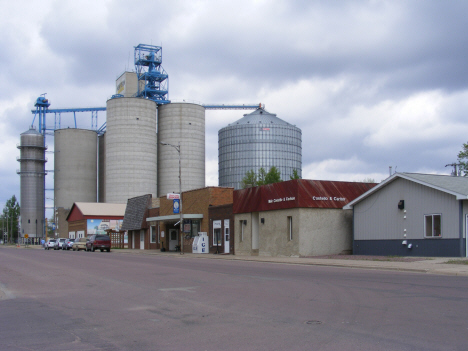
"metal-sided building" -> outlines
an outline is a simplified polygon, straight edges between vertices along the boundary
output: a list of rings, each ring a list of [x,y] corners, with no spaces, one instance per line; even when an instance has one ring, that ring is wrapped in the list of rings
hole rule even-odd
[[[466,235],[468,216],[468,178],[442,175],[407,173],[395,173],[378,185],[348,204],[344,209],[352,209],[354,214],[353,243],[353,253],[363,255],[435,256],[440,257],[465,257],[467,252],[466,245]]]
[[[233,207],[234,219],[235,254],[246,255],[273,256],[293,256],[300,257],[351,253],[352,241],[352,211],[343,211],[342,207],[376,185],[371,183],[312,180],[299,179],[239,190],[234,191]]]
[[[302,134],[301,129],[284,121],[273,114],[268,112],[261,107],[253,112],[219,130],[218,137],[219,186],[233,187],[237,189],[242,188],[241,183],[247,172],[253,170],[257,175],[262,167],[267,173],[272,166],[276,167],[280,172],[282,180],[289,180],[295,169],[300,177],[302,173]]]

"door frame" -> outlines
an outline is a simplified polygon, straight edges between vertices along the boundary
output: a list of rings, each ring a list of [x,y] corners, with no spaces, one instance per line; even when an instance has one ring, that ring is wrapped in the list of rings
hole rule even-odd
[[[225,254],[229,254],[230,252],[230,242],[231,238],[230,227],[230,221],[229,219],[225,219],[224,222],[223,236],[224,248],[224,252]]]
[[[140,250],[144,250],[145,248],[145,231],[146,230],[142,229],[140,231]]]
[[[168,230],[168,231],[169,251],[175,251],[177,246],[179,245],[179,230],[175,228],[172,228]],[[176,234],[176,239],[174,240],[172,240],[172,233],[175,232]]]

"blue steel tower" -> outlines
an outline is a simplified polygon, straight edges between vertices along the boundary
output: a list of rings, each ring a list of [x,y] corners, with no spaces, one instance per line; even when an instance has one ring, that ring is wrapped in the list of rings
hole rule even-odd
[[[46,127],[46,116],[47,110],[50,105],[51,104],[47,101],[49,100],[44,97],[46,96],[42,96],[38,97],[35,104],[36,110],[35,116],[36,115],[38,115],[39,125],[39,132],[44,135],[45,135]],[[33,123],[34,125],[34,119],[33,121],[32,125]],[[45,138],[44,141],[45,143]]]
[[[134,60],[138,81],[144,81],[145,83],[144,87],[141,90],[138,84],[138,91],[135,97],[143,97],[155,101],[158,105],[170,103],[167,97],[168,93],[168,75],[161,65],[162,61],[162,48],[158,46],[140,44],[135,47],[134,56]]]

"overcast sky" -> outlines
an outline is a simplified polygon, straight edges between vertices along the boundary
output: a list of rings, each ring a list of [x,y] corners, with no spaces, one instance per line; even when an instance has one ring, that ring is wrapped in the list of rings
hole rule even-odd
[[[56,0],[0,0],[2,15],[0,26],[0,157],[1,164],[0,207],[13,195],[20,196],[18,168],[20,133],[27,130],[33,119],[31,112],[37,97],[46,92],[52,108],[81,107],[105,107],[106,101],[115,91],[115,80],[124,70],[133,70],[133,49],[139,43],[163,46],[163,66],[169,75],[169,100],[191,100],[203,103],[264,103],[267,111],[302,129],[303,178],[310,179],[357,181],[372,178],[379,182],[389,176],[389,165],[398,171],[449,174],[451,170],[446,164],[455,162],[463,143],[468,142],[468,1],[242,1],[238,1]],[[206,111],[206,185],[217,185],[217,131],[252,111]],[[78,127],[91,128],[91,114],[79,114]],[[53,175],[49,174],[47,188],[53,187]],[[105,120],[105,112],[99,114],[99,127]],[[46,144],[53,150],[53,138],[49,137]],[[71,122],[62,115],[62,127]],[[45,169],[53,169],[53,162],[48,161]],[[53,124],[51,115],[46,122]]]

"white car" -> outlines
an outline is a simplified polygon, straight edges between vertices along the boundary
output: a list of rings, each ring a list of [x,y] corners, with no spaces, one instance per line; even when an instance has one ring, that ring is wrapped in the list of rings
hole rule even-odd
[[[66,238],[60,238],[56,239],[56,241],[54,245],[54,250],[58,250],[62,249],[62,248],[65,243]]]
[[[50,248],[54,248],[56,241],[55,239],[48,239],[46,243],[45,241],[44,248],[45,250],[49,250]]]

